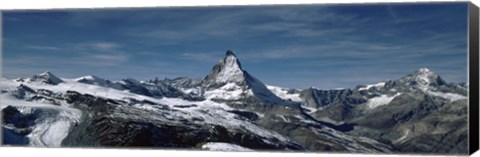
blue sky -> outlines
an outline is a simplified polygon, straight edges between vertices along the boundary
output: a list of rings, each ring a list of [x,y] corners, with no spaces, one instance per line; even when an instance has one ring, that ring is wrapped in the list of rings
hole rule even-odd
[[[3,78],[28,77],[47,70],[63,78],[74,78],[86,75],[94,75],[113,80],[132,78],[139,80],[167,77],[171,78],[183,76],[202,78],[206,76],[216,62],[224,56],[227,49],[233,50],[242,63],[243,68],[263,82],[267,84],[296,88],[304,88],[312,86],[323,89],[340,88],[352,88],[360,84],[374,83],[387,79],[397,79],[421,67],[427,67],[440,75],[448,82],[467,82],[467,3],[443,3],[343,5],[275,6],[171,8],[60,10],[38,11],[12,11],[3,13]]]

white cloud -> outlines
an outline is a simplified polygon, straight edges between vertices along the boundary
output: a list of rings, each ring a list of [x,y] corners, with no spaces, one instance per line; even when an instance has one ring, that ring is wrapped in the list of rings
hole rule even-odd
[[[114,50],[120,47],[120,45],[115,43],[107,42],[99,42],[97,43],[93,43],[92,45],[94,49],[101,50],[105,50],[109,51],[110,50]]]
[[[65,44],[65,49],[70,49],[74,51],[97,52],[118,52],[121,47],[123,47],[124,46],[118,43],[106,41],[87,41],[89,42],[85,42],[75,43]]]

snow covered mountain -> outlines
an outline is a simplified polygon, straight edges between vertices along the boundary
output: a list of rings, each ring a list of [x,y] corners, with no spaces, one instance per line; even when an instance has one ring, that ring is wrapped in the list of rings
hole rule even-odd
[[[398,80],[400,83],[404,83],[407,86],[411,86],[420,90],[425,91],[430,87],[439,86],[445,85],[446,83],[439,75],[433,72],[426,68],[421,68],[416,71]]]
[[[250,75],[247,71],[243,70],[239,61],[235,54],[229,50],[226,52],[226,56],[215,65],[209,75],[204,78],[203,83],[207,90],[205,94],[208,99],[225,100],[235,100],[254,99],[259,101],[265,103],[276,105],[286,105],[284,101],[270,91],[264,84],[254,77]]]
[[[426,68],[421,68],[403,77],[396,80],[386,80],[378,83],[367,85],[359,85],[354,89],[330,90],[307,89],[302,91],[301,96],[305,103],[302,104],[302,109],[316,119],[336,124],[347,123],[356,124],[356,129],[350,132],[351,135],[364,136],[375,139],[389,141],[401,152],[432,152],[455,153],[464,153],[468,151],[467,126],[468,105],[467,100],[468,87],[463,83],[448,83],[442,79],[439,75]],[[446,139],[455,139],[455,144]]]
[[[240,63],[235,54],[230,50],[228,50],[225,57],[216,64],[213,68],[210,74],[205,78],[204,82],[208,85],[216,84],[221,85],[223,85],[227,83],[236,83],[241,84],[246,82],[246,75],[248,75],[242,68]]]
[[[23,145],[47,147],[93,147],[126,146],[192,148],[197,149],[246,151],[261,150],[318,151],[354,152],[428,152],[467,153],[462,147],[468,139],[463,138],[466,133],[466,88],[465,84],[447,83],[436,74],[427,69],[421,69],[397,80],[389,80],[371,85],[361,85],[354,89],[321,90],[313,88],[301,90],[265,85],[242,68],[239,60],[232,51],[227,51],[226,55],[213,67],[211,72],[203,79],[193,79],[184,77],[159,79],[140,81],[130,78],[117,81],[112,81],[95,76],[86,76],[72,79],[60,78],[49,72],[13,80],[1,78],[1,99],[3,143],[9,145]],[[430,147],[425,147],[425,141],[437,141]],[[456,139],[457,144],[450,144],[451,139]],[[451,128],[462,128],[455,131]]]
[[[232,112],[232,108],[220,103],[216,103],[209,100],[201,101],[190,101],[178,98],[157,98],[146,96],[126,90],[121,90],[77,82],[79,79],[63,79],[61,84],[52,85],[41,82],[29,82],[9,81],[3,78],[2,87],[2,110],[4,114],[4,122],[2,127],[5,131],[5,144],[16,144],[21,143],[36,146],[58,147],[63,146],[91,146],[146,145],[172,147],[194,147],[204,141],[208,142],[210,138],[224,138],[221,136],[230,136],[237,135],[244,139],[230,139],[234,140],[241,140],[234,143],[254,142],[260,146],[267,148],[301,149],[301,147],[275,132],[269,131],[251,123],[240,116]],[[147,136],[156,133],[161,134],[150,138],[180,138],[193,141],[178,141],[171,139],[161,139],[157,141],[143,141],[138,144],[140,136]],[[153,137],[162,135],[167,132],[174,137]],[[206,137],[196,137],[201,139],[192,139],[201,133]],[[227,128],[232,131],[227,132]],[[122,135],[117,133],[127,133]],[[216,133],[220,135],[210,135]],[[128,130],[130,126],[132,130]]]
[[[35,82],[48,84],[52,85],[56,85],[63,82],[63,80],[62,80],[51,73],[47,71],[44,72],[40,74],[35,75],[32,77],[25,79],[21,78],[17,80],[19,81],[26,82]]]

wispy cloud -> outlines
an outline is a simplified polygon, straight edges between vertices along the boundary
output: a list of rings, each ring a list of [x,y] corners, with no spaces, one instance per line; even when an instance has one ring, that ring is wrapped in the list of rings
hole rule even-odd
[[[120,49],[122,46],[121,44],[113,42],[99,41],[97,42],[90,41],[86,42],[74,43],[67,44],[68,47],[75,50],[93,51],[110,52],[115,51],[119,51],[119,47]]]
[[[120,32],[127,36],[151,38],[158,40],[165,41],[195,41],[210,40],[213,38],[249,37],[253,38],[262,35],[267,35],[271,33],[279,33],[291,36],[304,37],[316,37],[331,33],[349,31],[348,29],[342,29],[348,25],[367,22],[368,19],[349,14],[344,15],[332,12],[324,11],[327,7],[319,6],[314,9],[307,9],[283,8],[269,9],[267,6],[265,9],[259,8],[237,8],[230,10],[211,13],[207,11],[201,11],[195,12],[195,19],[189,18],[189,20],[179,20],[170,21],[174,24],[190,25],[195,27],[170,27],[170,24],[160,23],[152,23],[151,26],[145,26],[129,28]],[[333,24],[343,26],[343,28],[335,28],[325,27],[322,25],[330,25]],[[135,22],[139,19],[133,19]],[[160,19],[164,18],[162,15]]]
[[[101,50],[105,50],[107,51],[114,50],[120,47],[120,45],[115,43],[105,42],[100,42],[96,43],[93,43],[92,45],[94,49]]]
[[[120,52],[123,45],[115,42],[101,41],[88,41],[84,42],[77,42],[71,43],[67,42],[54,45],[56,46],[44,45],[27,45],[22,48],[33,50],[33,51],[40,50],[44,51],[43,50],[59,52],[66,52],[70,53],[79,51],[102,52]],[[15,44],[25,44],[21,42],[17,40]]]
[[[27,46],[27,48],[37,50],[55,50],[53,51],[58,50],[62,50],[62,48],[53,46],[37,46],[31,45],[33,46]]]
[[[72,76],[76,73],[89,74],[101,74],[117,78],[133,77],[138,78],[147,78],[153,76],[190,76],[201,77],[208,73],[212,65],[224,56],[224,50],[231,49],[237,54],[246,69],[264,82],[295,87],[316,86],[322,88],[350,87],[361,83],[373,83],[385,79],[399,77],[420,67],[428,67],[442,75],[447,80],[462,81],[466,72],[466,5],[440,4],[436,5],[418,4],[405,5],[373,4],[371,5],[330,5],[284,6],[230,7],[208,8],[179,8],[91,10],[23,14],[19,16],[12,14],[4,15],[12,20],[5,27],[5,38],[4,69],[7,74],[19,74],[42,69],[52,69]],[[32,30],[29,25],[37,27]]]

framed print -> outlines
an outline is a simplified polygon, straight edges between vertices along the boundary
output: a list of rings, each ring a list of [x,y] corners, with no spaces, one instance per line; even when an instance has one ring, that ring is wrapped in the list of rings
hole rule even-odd
[[[479,95],[478,90],[478,7],[470,2],[430,2],[416,3],[326,4],[225,6],[205,7],[164,7],[85,9],[2,10],[2,73],[0,101],[2,125],[2,146],[9,147],[164,149],[226,151],[261,151],[372,154],[468,155],[478,150]]]

